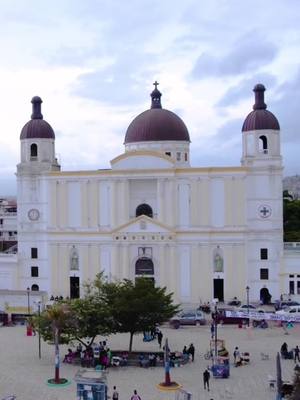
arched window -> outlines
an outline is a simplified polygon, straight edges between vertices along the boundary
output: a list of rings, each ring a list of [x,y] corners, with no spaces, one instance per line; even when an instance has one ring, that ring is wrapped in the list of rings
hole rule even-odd
[[[217,248],[214,252],[213,256],[213,260],[214,272],[219,273],[225,272],[224,271],[224,264],[223,255],[221,250],[218,246]]]
[[[153,262],[150,258],[144,257],[142,257],[136,261],[135,268],[135,275],[144,275],[148,276],[150,275],[154,275],[154,266]]]
[[[70,270],[79,270],[79,257],[77,249],[76,250],[75,246],[72,246],[72,248],[70,254]]]
[[[30,150],[30,158],[33,159],[37,159],[38,153],[38,149],[37,144],[33,143],[32,145],[31,143]]]
[[[153,212],[151,207],[147,204],[140,204],[136,209],[136,217],[140,216],[141,215],[145,215],[151,218],[153,218]]]
[[[39,291],[39,286],[37,284],[33,284],[31,287],[31,291]]]
[[[269,153],[268,152],[268,148],[267,137],[265,135],[261,135],[259,138],[259,151],[265,154]]]

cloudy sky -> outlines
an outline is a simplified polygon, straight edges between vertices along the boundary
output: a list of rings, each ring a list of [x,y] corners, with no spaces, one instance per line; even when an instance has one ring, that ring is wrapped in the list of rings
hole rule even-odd
[[[300,138],[300,0],[226,0],[132,0],[128,1],[120,0],[57,0],[47,1],[0,0],[0,107],[1,123],[0,194],[15,194],[15,174],[20,148],[19,137],[22,127],[31,116],[31,97],[38,95],[43,98],[43,116],[52,126],[56,135],[56,153],[64,170],[108,168],[111,159],[122,152],[125,132],[132,119],[150,106],[150,94],[154,80],[160,81],[163,107],[175,112],[182,117],[190,131],[192,166],[239,165],[241,154],[241,126],[253,103],[253,86],[260,81],[267,87],[266,104],[279,120],[282,132],[282,153],[284,157],[285,175],[300,174],[299,152]]]

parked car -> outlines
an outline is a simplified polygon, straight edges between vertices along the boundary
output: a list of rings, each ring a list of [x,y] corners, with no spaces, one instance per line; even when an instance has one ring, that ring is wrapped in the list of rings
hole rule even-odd
[[[226,316],[226,311],[233,311],[232,309],[228,310],[224,309],[219,309],[218,311],[218,315],[217,319],[218,323],[225,324],[242,324],[244,325],[248,323],[248,318],[244,317],[244,318],[235,317],[231,316]],[[261,322],[261,320],[253,320],[252,323],[253,327],[259,326]],[[263,310],[255,309],[257,312],[261,313],[265,312]],[[246,310],[243,307],[242,311],[246,311],[247,312],[247,308]],[[238,311],[236,308],[234,311]],[[254,309],[250,310],[254,311]]]
[[[241,305],[241,301],[238,300],[238,299],[234,299],[232,300],[227,303],[229,306],[233,306],[238,307]]]
[[[206,324],[206,320],[203,312],[199,310],[191,310],[189,311],[184,311],[175,316],[170,320],[170,324],[176,329],[177,329],[182,325],[204,325]]]
[[[232,311],[232,309],[228,310],[224,309],[218,309],[217,318],[217,323],[226,324],[238,324],[242,323],[243,324],[247,323],[248,319],[247,318],[243,318],[233,317],[226,316],[226,311]]]
[[[300,305],[296,306],[290,306],[275,312],[276,314],[290,316],[288,315],[295,316],[300,316]]]
[[[291,306],[300,306],[300,304],[299,302],[290,300],[286,301],[282,301],[278,300],[277,302],[276,300],[274,305],[275,311],[281,310]]]
[[[251,304],[244,304],[242,305],[237,308],[236,309],[236,310],[247,311],[249,307],[249,310],[257,310],[257,307]]]

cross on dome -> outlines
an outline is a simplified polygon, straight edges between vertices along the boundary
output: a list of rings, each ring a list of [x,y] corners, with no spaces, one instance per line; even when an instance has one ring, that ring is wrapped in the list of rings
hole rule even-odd
[[[152,109],[156,108],[157,110],[158,108],[160,109],[162,108],[161,103],[161,98],[162,94],[161,93],[158,89],[157,87],[159,84],[156,80],[153,84],[155,87],[151,94],[152,101],[151,106]]]

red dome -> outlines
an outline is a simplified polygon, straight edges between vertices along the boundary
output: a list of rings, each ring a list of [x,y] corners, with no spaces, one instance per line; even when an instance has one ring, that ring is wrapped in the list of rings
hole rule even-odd
[[[278,121],[276,117],[271,112],[267,110],[267,106],[264,102],[264,95],[265,87],[261,84],[257,84],[253,90],[255,93],[255,103],[253,106],[253,111],[249,113],[245,120],[242,128],[242,132],[256,130],[272,129],[273,130],[280,130],[280,126]]]
[[[49,123],[43,120],[43,116],[41,113],[41,105],[42,101],[40,97],[36,96],[32,98],[31,102],[33,106],[33,110],[30,121],[28,121],[22,129],[20,137],[21,140],[26,139],[36,138],[47,139],[55,139],[55,135],[53,130]]]
[[[190,142],[189,134],[186,126],[182,120],[177,115],[170,111],[160,108],[153,108],[142,113],[135,118],[128,127],[125,138],[125,144],[127,143],[149,141],[186,141]]]
[[[130,124],[127,130],[124,143],[142,142],[147,141],[186,141],[190,142],[189,134],[186,126],[182,120],[174,113],[165,109],[162,109],[161,102],[161,93],[157,88],[158,82],[154,83],[155,88],[151,94],[152,101],[151,108],[137,116]]]

